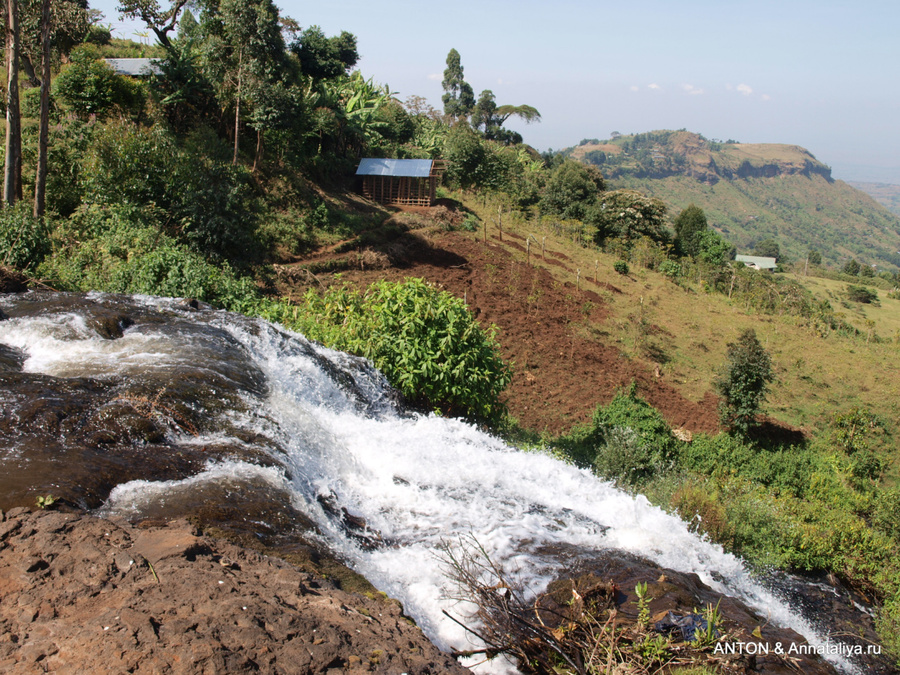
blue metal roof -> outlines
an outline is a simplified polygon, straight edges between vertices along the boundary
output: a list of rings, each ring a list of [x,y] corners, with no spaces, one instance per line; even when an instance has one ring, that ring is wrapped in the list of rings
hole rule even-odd
[[[431,175],[432,160],[409,159],[386,159],[366,158],[361,160],[356,175],[371,176],[416,177],[423,178]]]

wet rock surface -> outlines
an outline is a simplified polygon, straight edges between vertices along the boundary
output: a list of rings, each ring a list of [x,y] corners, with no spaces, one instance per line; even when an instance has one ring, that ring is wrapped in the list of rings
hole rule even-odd
[[[561,604],[572,597],[572,588],[582,591],[601,583],[613,583],[617,589],[616,605],[619,620],[626,626],[637,621],[639,608],[635,585],[646,582],[650,616],[653,622],[662,621],[670,611],[679,617],[703,612],[704,608],[715,607],[722,618],[722,629],[726,637],[724,644],[734,644],[736,654],[713,654],[710,662],[729,667],[728,672],[785,675],[797,673],[824,675],[838,672],[832,665],[812,651],[805,639],[794,631],[779,627],[768,617],[760,615],[740,600],[714,591],[702,582],[697,575],[678,572],[624,552],[610,551],[599,558],[577,560],[573,565],[574,577],[555,581],[547,591]],[[863,653],[850,659],[859,672],[885,675],[898,672],[886,656],[865,654],[875,635],[871,617],[866,612],[852,609],[852,603],[841,597],[841,589],[822,583],[819,597],[808,596],[808,585],[803,585],[803,597],[800,592],[801,581],[784,578],[776,581],[781,593],[796,602],[798,609],[806,609],[823,624],[827,634],[834,636],[832,644],[859,645]],[[814,603],[815,607],[800,607],[801,603]],[[779,645],[783,654],[777,654]]]
[[[433,646],[403,614],[397,602],[341,591],[285,562],[220,540],[202,536],[184,520],[146,528],[83,515],[13,509],[0,521],[0,670],[6,673],[58,672],[213,673],[269,672],[290,673],[463,673],[468,671]]]

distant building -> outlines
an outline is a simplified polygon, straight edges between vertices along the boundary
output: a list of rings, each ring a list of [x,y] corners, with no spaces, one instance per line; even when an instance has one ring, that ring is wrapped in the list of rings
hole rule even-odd
[[[438,161],[414,159],[388,159],[366,158],[361,160],[355,175],[363,177],[363,196],[383,204],[398,205],[433,206],[435,199],[436,189],[443,171],[443,163]]]
[[[108,58],[104,60],[117,74],[136,78],[143,77],[148,77],[155,74],[160,74],[161,71],[155,59],[145,58]]]
[[[737,255],[734,259],[738,262],[743,262],[748,267],[759,270],[764,270],[773,271],[777,266],[776,258],[770,257],[755,256],[741,255]]]

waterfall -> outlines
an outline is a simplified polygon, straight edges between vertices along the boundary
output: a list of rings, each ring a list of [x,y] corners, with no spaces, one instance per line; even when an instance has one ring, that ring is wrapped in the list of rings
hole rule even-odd
[[[0,342],[21,355],[23,371],[58,377],[153,379],[163,385],[189,366],[215,378],[218,387],[232,386],[227,404],[197,437],[173,427],[172,440],[189,444],[220,443],[231,434],[233,443],[246,443],[248,435],[258,439],[273,461],[264,466],[243,459],[210,462],[201,472],[174,481],[131,480],[115,486],[100,513],[133,515],[206,482],[252,478],[289,491],[294,506],[316,522],[322,542],[382,591],[397,599],[440,648],[472,648],[471,637],[441,612],[464,616],[466,608],[456,605],[439,555],[442,547],[461,538],[474,538],[496,563],[536,594],[563,571],[563,561],[550,552],[563,548],[587,556],[610,548],[634,553],[677,571],[695,573],[713,589],[739,598],[774,622],[797,631],[815,646],[826,642],[813,626],[752,576],[739,559],[692,532],[680,519],[585,472],[541,452],[522,452],[462,421],[408,412],[397,406],[383,376],[362,360],[320,346],[276,326],[221,311],[190,310],[172,300],[90,295],[82,301],[127,313],[133,322],[116,340],[101,337],[79,309],[63,303],[34,317],[16,317],[16,301],[6,298],[1,306],[12,317],[0,323]],[[381,545],[369,546],[344,528],[330,502],[364,519],[368,530],[380,537]],[[850,673],[854,669],[842,656],[831,656],[836,666]]]

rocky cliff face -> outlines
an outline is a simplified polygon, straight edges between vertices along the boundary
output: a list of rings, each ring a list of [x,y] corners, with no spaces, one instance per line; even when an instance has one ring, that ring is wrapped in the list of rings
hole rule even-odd
[[[608,178],[630,176],[640,178],[659,179],[682,175],[713,186],[717,181],[755,178],[771,178],[791,175],[820,176],[831,182],[831,169],[819,161],[805,149],[795,145],[727,143],[708,140],[698,134],[685,131],[659,131],[618,138],[614,142],[585,144],[569,151],[572,157],[599,166]]]

